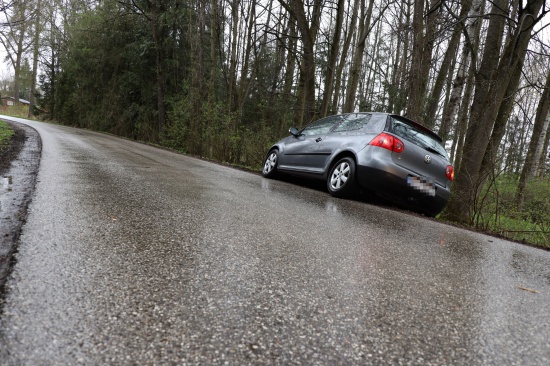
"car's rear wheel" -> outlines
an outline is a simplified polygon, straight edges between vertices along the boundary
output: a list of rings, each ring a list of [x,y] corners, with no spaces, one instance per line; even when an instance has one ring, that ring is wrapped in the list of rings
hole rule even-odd
[[[328,176],[327,185],[328,190],[331,195],[337,197],[348,197],[354,193],[356,187],[355,180],[355,161],[350,157],[344,157],[336,162],[332,167]]]
[[[271,178],[275,177],[277,173],[278,155],[278,150],[276,149],[272,149],[268,154],[265,159],[262,171],[262,175],[267,178]]]

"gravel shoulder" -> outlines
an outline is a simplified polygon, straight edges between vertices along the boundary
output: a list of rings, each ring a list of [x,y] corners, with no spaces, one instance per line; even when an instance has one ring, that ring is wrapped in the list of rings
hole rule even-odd
[[[14,129],[15,133],[9,146],[4,149],[0,149],[0,309],[3,302],[4,285],[14,262],[14,256],[17,251],[17,242],[26,217],[27,208],[32,198],[40,161],[41,151],[41,143],[40,136],[33,128],[5,120]]]

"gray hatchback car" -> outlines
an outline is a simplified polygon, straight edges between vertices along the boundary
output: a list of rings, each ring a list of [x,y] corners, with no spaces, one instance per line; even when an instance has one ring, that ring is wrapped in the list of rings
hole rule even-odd
[[[421,125],[402,116],[390,114],[389,113],[355,113],[330,116],[311,123],[301,130],[290,128],[291,136],[284,138],[273,145],[266,154],[262,171],[264,177],[271,178],[280,173],[317,179],[326,180],[329,193],[337,197],[349,197],[360,188],[365,189],[429,215],[434,216],[441,212],[449,200],[451,183],[454,176],[453,167],[438,135]]]

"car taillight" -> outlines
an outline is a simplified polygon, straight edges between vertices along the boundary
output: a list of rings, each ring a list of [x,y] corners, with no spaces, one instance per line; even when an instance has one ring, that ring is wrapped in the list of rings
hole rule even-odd
[[[452,166],[450,165],[446,167],[446,177],[451,181],[455,180],[454,179],[454,170]]]
[[[391,135],[385,133],[381,133],[372,140],[368,145],[381,147],[395,152],[400,153],[404,151],[404,143],[397,138]]]

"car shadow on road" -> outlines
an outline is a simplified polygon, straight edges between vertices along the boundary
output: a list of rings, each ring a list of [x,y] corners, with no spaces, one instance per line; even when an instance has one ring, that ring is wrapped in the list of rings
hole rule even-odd
[[[363,189],[358,189],[356,193],[351,198],[352,200],[393,210],[401,211],[405,211],[416,214],[404,205],[397,204],[371,191]],[[307,178],[292,176],[279,176],[274,179],[288,183],[323,193],[330,197],[327,187],[327,183],[325,181]]]

